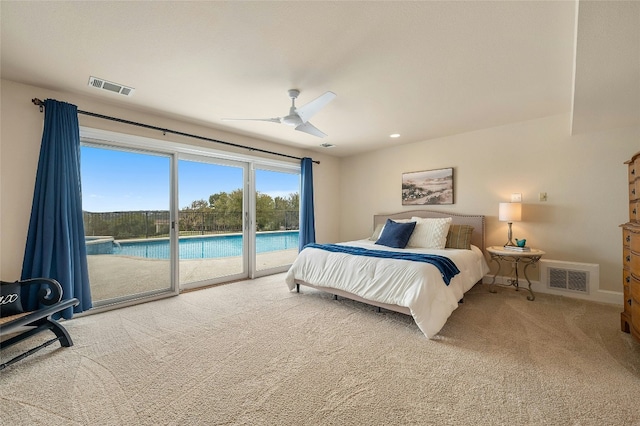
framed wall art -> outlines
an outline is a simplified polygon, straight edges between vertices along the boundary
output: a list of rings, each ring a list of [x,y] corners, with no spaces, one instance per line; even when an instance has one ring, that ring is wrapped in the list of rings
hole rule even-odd
[[[453,168],[445,168],[441,169],[403,173],[402,178],[402,205],[429,205],[450,204],[454,204]]]

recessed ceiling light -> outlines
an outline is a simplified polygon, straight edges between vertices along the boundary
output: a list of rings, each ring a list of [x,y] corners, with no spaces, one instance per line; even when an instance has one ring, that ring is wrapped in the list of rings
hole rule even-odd
[[[398,133],[393,133],[395,134],[391,134],[390,137],[393,138],[399,138],[400,136],[400,134]]]
[[[324,143],[319,146],[326,148],[332,148],[336,146],[333,144],[328,143]]]

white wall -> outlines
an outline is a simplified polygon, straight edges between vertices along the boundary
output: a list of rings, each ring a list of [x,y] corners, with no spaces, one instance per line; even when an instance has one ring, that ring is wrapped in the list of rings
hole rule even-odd
[[[181,121],[125,109],[68,93],[62,93],[2,80],[0,86],[2,123],[0,137],[0,280],[9,281],[19,279],[21,271],[41,140],[44,115],[31,103],[32,98],[46,99],[51,98],[75,104],[82,110],[103,114],[161,127],[300,157],[308,156],[321,161],[321,165],[314,165],[314,190],[316,210],[316,234],[318,242],[335,242],[339,240],[339,201],[334,189],[339,187],[340,177],[339,160],[329,156],[224,132]],[[205,146],[216,149],[229,149],[207,142],[171,135],[164,136],[159,132],[105,120],[79,115],[80,126],[83,126],[194,145]],[[259,156],[259,153],[237,150],[237,152]],[[267,158],[289,161],[280,157],[265,155]]]
[[[81,109],[298,156],[310,156],[321,161],[314,169],[317,238],[319,242],[333,242],[363,238],[371,232],[372,215],[413,209],[401,204],[401,177],[404,172],[454,167],[455,205],[421,207],[461,213],[487,215],[487,245],[502,245],[506,238],[506,224],[497,221],[498,202],[508,201],[512,192],[523,193],[523,221],[513,225],[515,237],[527,239],[528,244],[546,250],[548,259],[600,264],[600,290],[621,293],[621,232],[618,225],[628,220],[627,171],[623,163],[640,150],[640,126],[574,136],[569,135],[569,116],[561,115],[391,148],[341,159],[223,132],[177,120],[124,109],[71,94],[52,91],[1,80],[0,189],[0,279],[13,280],[19,278],[30,211],[42,129],[43,116],[31,102],[32,97],[58,99],[76,104]],[[155,138],[161,137],[156,132],[80,115],[80,125]],[[167,139],[188,144],[208,144],[169,135]],[[538,202],[538,192],[548,192],[548,202]]]
[[[406,172],[454,167],[455,204],[439,206],[417,206],[418,208],[470,214],[483,214],[487,216],[487,245],[501,245],[506,242],[507,225],[497,220],[498,202],[510,201],[510,193],[523,193],[523,221],[513,224],[514,237],[527,239],[527,244],[547,252],[546,259],[600,264],[600,290],[619,292],[622,305],[622,257],[620,224],[628,221],[627,169],[623,163],[640,150],[640,126],[575,136],[569,135],[569,115],[561,115],[386,149],[344,159],[341,164],[341,240],[361,239],[371,233],[372,215],[415,209],[417,207],[401,206],[401,175]],[[538,202],[538,192],[548,192],[548,202]]]

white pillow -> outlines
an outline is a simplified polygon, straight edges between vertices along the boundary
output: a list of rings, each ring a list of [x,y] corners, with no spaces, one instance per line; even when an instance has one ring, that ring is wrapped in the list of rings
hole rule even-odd
[[[416,226],[408,242],[407,247],[411,247],[433,249],[444,249],[446,244],[446,240],[448,232],[452,219],[450,218],[426,218],[412,217],[411,221],[416,221]]]
[[[373,233],[369,238],[369,240],[374,241],[378,240],[378,239],[381,234],[384,227],[384,224],[378,224],[373,232]]]

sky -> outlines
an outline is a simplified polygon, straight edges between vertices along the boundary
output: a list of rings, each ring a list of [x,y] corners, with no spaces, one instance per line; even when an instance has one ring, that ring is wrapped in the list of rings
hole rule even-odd
[[[170,166],[170,157],[149,154],[81,146],[81,170],[83,210],[91,212],[103,212],[153,210],[169,210]],[[203,199],[207,201],[210,195],[220,192],[229,192],[242,187],[242,168],[183,160],[179,160],[178,167],[179,203],[180,208],[190,205],[192,201]],[[273,196],[286,196],[299,191],[299,175],[261,170],[256,170],[256,191]]]

